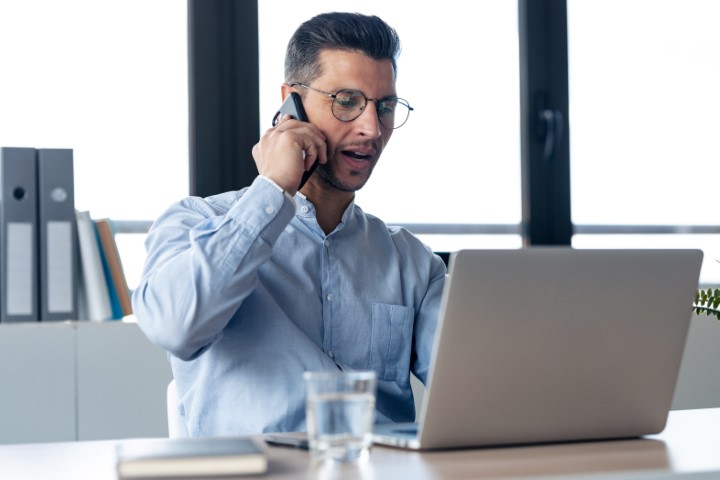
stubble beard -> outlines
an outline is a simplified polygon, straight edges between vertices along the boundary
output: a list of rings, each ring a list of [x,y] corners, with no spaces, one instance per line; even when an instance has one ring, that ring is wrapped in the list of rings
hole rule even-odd
[[[318,165],[316,172],[321,180],[328,185],[338,190],[345,192],[354,192],[361,189],[367,182],[372,172],[372,167],[367,170],[367,176],[363,177],[363,172],[355,171],[351,171],[350,175],[358,180],[357,182],[350,183],[342,181],[336,174],[332,164],[328,162],[328,163]]]

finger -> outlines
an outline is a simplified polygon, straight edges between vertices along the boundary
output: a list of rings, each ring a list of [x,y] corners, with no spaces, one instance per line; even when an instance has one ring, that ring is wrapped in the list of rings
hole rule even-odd
[[[327,144],[324,140],[323,145],[323,147],[319,151],[318,159],[319,163],[324,164],[328,163],[327,154]]]
[[[314,145],[303,151],[304,155],[303,156],[303,165],[304,171],[308,171],[311,168],[318,156],[317,151],[317,147]]]
[[[306,153],[306,157],[304,158],[305,170],[308,170],[317,160],[321,163],[327,163],[327,145],[323,137],[316,137],[309,142],[303,145],[303,149]]]

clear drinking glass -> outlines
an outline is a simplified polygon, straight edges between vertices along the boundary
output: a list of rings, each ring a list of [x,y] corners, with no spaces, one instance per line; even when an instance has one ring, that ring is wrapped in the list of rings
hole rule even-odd
[[[305,372],[307,427],[311,454],[316,461],[349,462],[367,459],[372,441],[372,429],[374,422],[376,387],[376,375],[374,371],[334,372]]]

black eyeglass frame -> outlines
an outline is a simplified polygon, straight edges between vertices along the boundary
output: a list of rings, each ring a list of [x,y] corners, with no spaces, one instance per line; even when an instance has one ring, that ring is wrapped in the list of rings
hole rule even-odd
[[[329,97],[333,99],[331,110],[335,118],[343,122],[350,122],[355,120],[361,116],[370,100],[375,104],[378,119],[385,127],[393,129],[398,129],[406,123],[409,118],[410,114],[414,109],[410,105],[408,101],[402,98],[394,96],[390,96],[379,99],[368,98],[364,93],[358,90],[350,89],[342,89],[334,93],[321,90],[299,82],[294,82],[289,84],[290,88],[298,86],[311,90]],[[337,95],[342,92],[351,92],[359,94],[365,99],[365,104],[358,111],[358,113],[355,117],[347,119],[340,118],[336,113],[334,107]],[[384,123],[380,114],[380,103],[391,99],[394,100],[407,108],[407,114],[404,121],[400,124],[396,126],[389,126]]]

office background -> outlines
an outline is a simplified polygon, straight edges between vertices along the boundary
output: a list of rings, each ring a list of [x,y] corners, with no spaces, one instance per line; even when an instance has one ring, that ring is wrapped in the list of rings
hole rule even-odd
[[[720,204],[717,193],[720,176],[720,88],[720,2],[708,0],[507,0],[460,1],[238,0],[0,0],[0,145],[75,149],[76,206],[97,218],[111,217],[120,229],[117,239],[130,288],[137,286],[144,257],[144,230],[169,204],[189,194],[207,195],[248,185],[256,173],[250,151],[279,105],[284,47],[297,25],[318,12],[341,10],[377,14],[397,29],[405,46],[399,60],[398,92],[416,108],[406,126],[396,132],[370,182],[357,196],[359,206],[391,223],[407,225],[437,251],[547,244],[571,244],[578,247],[693,247],[705,250],[702,284],[720,285]],[[720,335],[713,319],[695,318],[688,370],[708,368]],[[717,384],[689,376],[680,407],[720,405]]]

